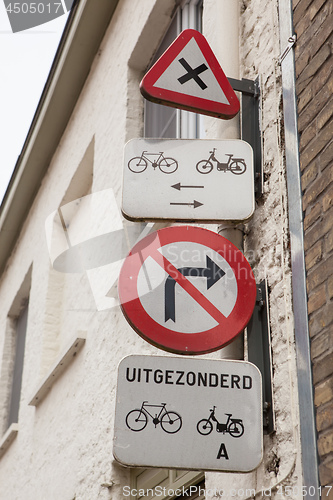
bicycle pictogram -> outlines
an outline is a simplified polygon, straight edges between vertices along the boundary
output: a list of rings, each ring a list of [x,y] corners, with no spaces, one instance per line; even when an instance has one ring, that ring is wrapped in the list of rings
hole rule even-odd
[[[225,413],[228,418],[226,423],[220,423],[215,416],[215,412],[216,406],[210,409],[210,416],[206,419],[200,420],[197,424],[197,431],[202,435],[209,435],[213,429],[213,425],[212,421],[216,422],[216,431],[223,434],[228,433],[233,437],[237,438],[242,436],[244,433],[244,428],[243,423],[241,419],[235,419],[231,418],[233,414]]]
[[[147,151],[143,151],[141,155],[136,157],[131,158],[128,162],[128,168],[134,173],[141,173],[145,171],[149,163],[153,166],[154,172],[158,167],[163,173],[170,174],[176,171],[178,167],[178,163],[175,159],[168,157],[164,156],[163,152],[155,153],[148,153]]]
[[[209,152],[211,154],[207,160],[201,160],[196,164],[196,168],[198,172],[202,174],[206,174],[210,173],[213,169],[213,162],[216,162],[217,170],[225,172],[229,171],[236,175],[240,175],[246,172],[246,164],[244,158],[233,158],[233,154],[226,154],[227,157],[229,157],[227,162],[224,163],[219,161],[216,157],[215,152],[217,148],[213,148],[213,150]]]
[[[127,427],[131,430],[136,432],[141,431],[146,427],[150,416],[156,428],[159,423],[161,427],[166,433],[173,434],[179,431],[182,426],[182,417],[177,412],[166,410],[166,403],[156,404],[148,404],[148,401],[143,401],[140,409],[132,409],[127,415],[125,420]],[[155,408],[155,411],[147,409],[149,408]],[[160,410],[155,413],[156,409]]]

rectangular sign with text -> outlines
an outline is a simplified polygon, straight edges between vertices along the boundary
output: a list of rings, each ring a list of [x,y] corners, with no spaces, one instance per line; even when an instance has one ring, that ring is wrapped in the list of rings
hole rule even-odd
[[[132,355],[123,359],[119,365],[113,453],[116,460],[125,465],[143,467],[156,467],[237,472],[248,472],[258,467],[262,458],[262,420],[261,375],[256,365],[243,361],[238,361],[184,358],[179,357]]]
[[[123,191],[122,211],[125,217],[131,220],[166,220],[211,222],[225,220],[236,221],[247,220],[253,215],[254,205],[253,151],[249,144],[241,140],[201,140],[133,139],[126,144],[124,154]]]

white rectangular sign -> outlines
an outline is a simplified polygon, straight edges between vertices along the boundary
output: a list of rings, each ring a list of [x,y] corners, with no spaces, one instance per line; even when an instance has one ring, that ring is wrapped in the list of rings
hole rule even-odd
[[[126,143],[124,155],[123,190],[122,212],[128,220],[163,220],[212,222],[224,220],[237,221],[250,219],[254,210],[254,192],[253,151],[249,144],[241,140],[200,140],[134,139]]]
[[[256,365],[243,361],[217,360],[162,356],[131,355],[123,359],[119,365],[113,452],[115,459],[121,463],[130,466],[176,468],[184,469],[241,472],[247,472],[256,469],[262,460],[262,420],[261,375]]]

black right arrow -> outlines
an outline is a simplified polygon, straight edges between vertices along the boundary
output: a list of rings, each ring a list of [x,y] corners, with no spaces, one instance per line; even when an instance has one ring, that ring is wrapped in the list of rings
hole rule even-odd
[[[225,275],[225,273],[207,254],[206,259],[206,268],[187,267],[179,268],[178,270],[183,276],[200,277],[207,277],[207,290],[213,286],[217,281]],[[165,322],[170,319],[175,323],[175,289],[176,281],[170,276],[166,279],[165,288]]]
[[[196,208],[203,205],[204,204],[196,200],[195,199],[193,203],[189,203],[183,202],[185,203],[177,202],[170,202],[170,205],[174,205],[193,206],[193,208]]]

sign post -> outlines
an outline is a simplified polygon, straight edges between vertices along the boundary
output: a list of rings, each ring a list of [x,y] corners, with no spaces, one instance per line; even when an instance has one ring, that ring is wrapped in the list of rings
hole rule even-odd
[[[237,472],[248,472],[258,467],[262,458],[262,426],[261,375],[257,367],[248,362],[236,361],[133,355],[123,359],[119,365],[113,452],[115,458],[122,464],[139,467],[156,467]]]

